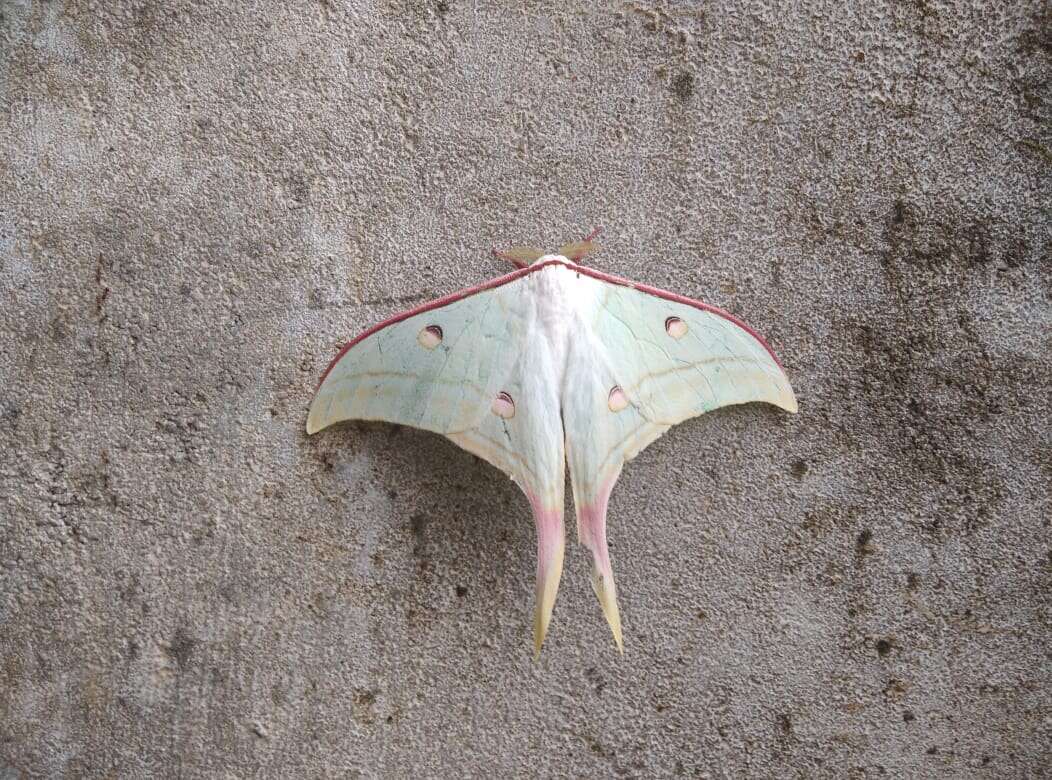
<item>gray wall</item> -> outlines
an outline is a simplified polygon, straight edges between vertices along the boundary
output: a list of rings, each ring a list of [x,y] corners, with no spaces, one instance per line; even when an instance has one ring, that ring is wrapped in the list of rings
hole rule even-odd
[[[480,1],[38,2],[0,2],[0,777],[527,775],[1036,777],[1049,761],[1050,428],[1050,18],[1040,2],[714,3],[496,3]],[[572,538],[552,630],[539,663],[530,660],[534,535],[526,502],[503,475],[435,435],[378,424],[353,424],[307,439],[302,429],[314,383],[341,342],[391,312],[508,271],[487,248],[530,241],[551,248],[600,224],[607,230],[593,266],[725,306],[765,334],[786,365],[801,402],[797,417],[759,406],[728,408],[677,427],[628,466],[611,503],[610,533],[627,646],[619,658],[588,584],[588,557]]]

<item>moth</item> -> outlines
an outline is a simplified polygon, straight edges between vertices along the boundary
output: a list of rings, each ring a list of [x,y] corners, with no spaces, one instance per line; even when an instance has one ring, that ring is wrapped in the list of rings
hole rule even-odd
[[[798,406],[788,379],[772,350],[752,328],[723,310],[689,298],[593,270],[579,263],[593,249],[595,233],[550,255],[526,247],[495,253],[518,266],[511,273],[390,317],[344,345],[325,371],[311,404],[306,427],[309,435],[343,420],[385,421],[436,432],[508,474],[524,492],[532,510],[537,536],[536,598],[533,628],[535,658],[539,654],[548,629],[563,566],[565,470],[569,468],[579,541],[592,553],[592,584],[619,650],[623,653],[621,622],[607,541],[606,520],[609,497],[624,465],[674,424],[723,406],[762,401],[795,413]]]

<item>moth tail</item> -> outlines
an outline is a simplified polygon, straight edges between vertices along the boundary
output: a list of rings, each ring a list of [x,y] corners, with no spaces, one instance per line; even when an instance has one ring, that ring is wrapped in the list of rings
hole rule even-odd
[[[591,583],[611,630],[619,652],[623,654],[623,642],[621,624],[615,584],[610,561],[606,535],[606,513],[611,484],[608,488],[601,489],[593,501],[580,504],[577,508],[579,533],[581,542],[591,551],[593,559]]]
[[[546,508],[538,502],[532,502],[537,535],[538,556],[537,564],[536,598],[534,618],[534,659],[538,659],[549,627],[563,567],[565,540],[562,508]]]

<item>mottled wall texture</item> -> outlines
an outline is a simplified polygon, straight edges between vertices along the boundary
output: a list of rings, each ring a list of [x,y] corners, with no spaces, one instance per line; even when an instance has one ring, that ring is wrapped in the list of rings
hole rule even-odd
[[[1037,777],[1047,771],[1052,741],[1050,677],[1052,276],[1050,219],[1052,16],[1041,1],[938,0],[755,2],[461,0],[0,0],[0,777],[496,777]],[[572,534],[555,619],[540,661],[531,660],[534,534],[527,503],[505,476],[437,435],[376,423],[348,424],[308,438],[303,429],[313,386],[340,344],[383,316],[509,270],[488,247],[531,242],[553,248],[599,224],[606,232],[591,266],[724,306],[763,333],[786,365],[801,404],[796,417],[759,405],[726,408],[674,428],[627,467],[611,503],[610,535],[627,645],[619,658],[588,582],[589,558]]]

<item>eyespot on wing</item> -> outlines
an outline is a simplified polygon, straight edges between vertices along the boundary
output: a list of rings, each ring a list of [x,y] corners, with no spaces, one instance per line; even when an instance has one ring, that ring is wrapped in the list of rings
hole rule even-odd
[[[503,419],[510,419],[514,417],[515,413],[515,402],[507,392],[501,391],[494,399],[491,406],[492,413]]]
[[[428,325],[419,332],[417,339],[419,344],[425,348],[430,350],[434,349],[442,342],[444,335],[441,327],[437,325]]]
[[[615,385],[610,391],[608,395],[608,408],[615,413],[621,411],[627,407],[629,402],[627,397],[619,385]]]
[[[683,337],[687,333],[688,329],[687,323],[678,317],[671,316],[665,319],[665,329],[669,336],[677,340]]]

